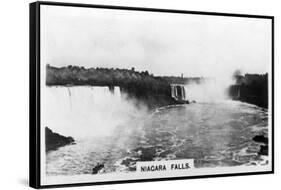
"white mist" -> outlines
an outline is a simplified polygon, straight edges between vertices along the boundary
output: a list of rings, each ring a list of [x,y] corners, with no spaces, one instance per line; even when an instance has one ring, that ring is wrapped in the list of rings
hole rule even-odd
[[[145,108],[137,108],[132,101],[128,101],[125,95],[121,95],[120,88],[115,86],[114,92],[110,92],[108,87],[75,86],[71,87],[54,86],[44,88],[44,99],[46,103],[43,123],[44,127],[47,126],[55,132],[59,133],[65,136],[71,136],[77,139],[81,139],[100,136],[111,136],[116,128],[126,124],[134,118],[143,116],[146,112]]]
[[[220,77],[216,77],[214,78],[210,78],[203,80],[200,84],[194,83],[190,83],[186,85],[185,84],[186,97],[187,99],[192,101],[194,100],[198,102],[215,102],[224,101],[229,99],[228,93],[228,89],[231,84],[233,84],[233,79],[230,77],[224,77],[218,78]]]

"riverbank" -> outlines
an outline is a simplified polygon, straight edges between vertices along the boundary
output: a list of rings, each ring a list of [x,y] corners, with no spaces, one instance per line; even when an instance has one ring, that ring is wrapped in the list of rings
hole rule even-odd
[[[268,137],[266,137],[263,135],[258,135],[254,136],[252,140],[256,142],[261,143],[259,152],[257,153],[260,155],[268,155]]]
[[[74,141],[73,137],[66,137],[57,133],[53,132],[52,130],[47,127],[45,127],[45,141],[46,149],[45,147],[46,152],[47,152],[51,151],[56,150],[61,147],[68,145],[75,144],[75,139]]]

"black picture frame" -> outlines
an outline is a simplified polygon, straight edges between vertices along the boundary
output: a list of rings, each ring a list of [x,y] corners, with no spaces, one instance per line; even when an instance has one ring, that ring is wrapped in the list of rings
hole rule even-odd
[[[38,1],[30,4],[29,14],[30,48],[30,63],[29,67],[30,71],[29,86],[30,84],[29,99],[30,106],[29,119],[30,124],[29,133],[29,151],[29,183],[32,188],[45,188],[64,187],[81,186],[92,185],[111,184],[129,183],[142,182],[156,181],[173,180],[177,180],[201,178],[237,176],[247,175],[270,174],[274,173],[274,16],[240,14],[228,13],[208,12],[194,11],[181,10],[161,9],[151,8],[131,7],[100,5],[73,3]],[[194,176],[176,177],[164,178],[131,180],[117,181],[95,182],[71,184],[47,185],[41,185],[40,172],[40,160],[41,162],[40,153],[40,112],[41,108],[40,101],[40,38],[40,5],[59,6],[83,7],[92,8],[98,8],[116,10],[128,10],[135,11],[156,12],[173,13],[203,15],[207,15],[231,17],[260,18],[271,20],[271,60],[272,76],[271,87],[272,91],[271,95],[272,105],[272,135],[271,133],[272,145],[271,149],[272,157],[272,167],[271,171],[224,174],[218,174]]]

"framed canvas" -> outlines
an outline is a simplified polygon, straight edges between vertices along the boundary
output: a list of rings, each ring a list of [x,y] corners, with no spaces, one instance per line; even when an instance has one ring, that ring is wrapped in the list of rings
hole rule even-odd
[[[166,180],[273,173],[274,168],[274,16],[268,16],[205,12],[81,4],[50,2],[35,2],[30,4],[30,186],[36,188]]]

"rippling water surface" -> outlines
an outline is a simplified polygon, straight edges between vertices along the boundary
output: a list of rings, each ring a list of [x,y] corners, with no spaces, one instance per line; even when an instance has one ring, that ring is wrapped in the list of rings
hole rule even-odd
[[[259,165],[266,164],[266,157],[262,157],[257,154],[261,145],[253,141],[253,136],[261,134],[267,136],[268,132],[267,126],[268,122],[267,110],[251,105],[239,102],[229,101],[214,103],[196,103],[187,105],[173,106],[162,108],[147,116],[133,119],[125,124],[117,127],[111,136],[103,137],[96,137],[77,140],[76,145],[62,147],[55,151],[49,152],[47,155],[46,169],[47,175],[65,175],[88,174],[92,173],[92,168],[98,163],[103,163],[104,167],[99,173],[107,173],[117,171],[129,172],[137,170],[135,165],[137,161],[184,159],[193,158],[197,168],[204,167],[230,166],[245,165]]]

